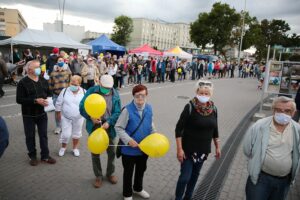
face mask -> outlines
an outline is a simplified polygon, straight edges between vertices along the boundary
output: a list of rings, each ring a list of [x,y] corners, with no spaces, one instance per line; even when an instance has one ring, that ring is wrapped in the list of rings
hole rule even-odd
[[[74,92],[78,91],[78,86],[72,85],[69,86],[69,87],[72,92]]]
[[[64,62],[59,62],[56,64],[60,67],[63,67],[64,66]]]
[[[100,87],[101,94],[102,93],[106,95],[110,93],[110,89],[108,88]]]
[[[35,68],[34,72],[36,76],[39,76],[41,73],[41,68]]]
[[[202,103],[206,103],[209,101],[210,97],[207,96],[197,95],[197,99]]]
[[[287,125],[291,120],[291,116],[288,115],[283,113],[275,113],[274,118],[277,123],[281,125]]]

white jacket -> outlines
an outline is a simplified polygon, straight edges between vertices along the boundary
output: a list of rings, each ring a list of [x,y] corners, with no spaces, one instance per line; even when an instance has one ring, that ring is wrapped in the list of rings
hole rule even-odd
[[[55,111],[59,112],[61,111],[63,116],[68,119],[78,119],[82,117],[80,114],[79,110],[79,106],[80,102],[84,96],[85,92],[85,90],[84,89],[80,87],[79,91],[75,94],[69,89],[69,86],[68,88],[64,88],[60,93],[55,105]]]

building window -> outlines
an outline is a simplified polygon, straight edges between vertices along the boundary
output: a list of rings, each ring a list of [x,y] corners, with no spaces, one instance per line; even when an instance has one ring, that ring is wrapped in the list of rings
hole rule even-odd
[[[0,17],[0,22],[5,22],[5,19],[1,18]]]
[[[4,15],[4,12],[0,12],[0,15]]]

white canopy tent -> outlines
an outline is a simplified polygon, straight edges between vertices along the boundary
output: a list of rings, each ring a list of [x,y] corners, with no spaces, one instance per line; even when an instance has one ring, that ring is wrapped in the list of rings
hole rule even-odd
[[[38,47],[43,47],[41,46],[50,47],[66,48],[77,49],[91,49],[91,46],[79,43],[80,42],[75,41],[63,33],[61,32],[44,31],[31,29],[26,29],[14,37],[4,40],[0,40],[0,45],[26,45]]]
[[[177,47],[168,50],[163,53],[165,57],[166,56],[174,56],[178,57],[182,59],[192,60],[193,55],[188,53],[184,51],[178,46],[175,46]]]

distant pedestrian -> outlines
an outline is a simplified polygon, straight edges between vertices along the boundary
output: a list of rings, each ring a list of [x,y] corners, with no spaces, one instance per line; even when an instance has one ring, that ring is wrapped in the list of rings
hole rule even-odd
[[[248,169],[249,175],[246,186],[246,200],[284,200],[288,193],[291,183],[294,182],[299,166],[300,154],[299,156],[300,148],[299,134],[300,132],[300,125],[291,119],[296,110],[296,106],[294,100],[284,96],[274,98],[272,107],[273,115],[258,121],[249,128],[246,134],[244,142],[244,153],[248,159]]]
[[[50,89],[54,95],[52,96],[54,105],[55,107],[56,101],[60,93],[63,89],[68,87],[70,82],[71,75],[72,75],[70,70],[67,64],[65,64],[64,59],[61,57],[59,57],[57,61],[57,63],[53,68],[53,70],[50,75],[49,84]],[[59,120],[57,115],[55,115],[55,121],[56,127],[54,131],[55,134],[60,134],[61,132],[61,121]]]
[[[4,82],[5,77],[9,76],[8,75],[7,66],[5,62],[2,58],[2,55],[0,51],[0,98],[4,96],[5,93],[3,89],[2,89]]]
[[[87,65],[84,65],[81,72],[81,75],[83,79],[83,85],[84,89],[88,90],[89,88],[94,86],[95,84],[99,82],[99,78],[100,74],[98,69],[96,65],[95,66],[95,62],[92,57],[89,57],[87,60]]]
[[[34,60],[27,63],[28,75],[20,80],[17,86],[16,100],[19,105],[21,103],[24,128],[26,141],[26,145],[28,150],[28,155],[30,159],[30,165],[35,166],[38,164],[36,152],[35,132],[35,128],[37,125],[40,144],[41,152],[41,161],[47,163],[51,164],[55,164],[56,160],[49,156],[48,141],[47,132],[48,118],[46,113],[43,108],[48,105],[47,97],[51,96],[51,91],[50,91],[48,83],[44,78],[40,77],[41,71],[40,64],[38,60]]]
[[[84,122],[84,118],[80,114],[79,109],[79,105],[85,93],[84,89],[80,87],[82,79],[79,75],[74,75],[71,79],[70,86],[62,90],[56,102],[55,109],[57,113],[59,119],[61,119],[62,129],[60,139],[61,147],[59,151],[59,156],[63,156],[65,153],[67,145],[71,136],[73,141],[73,152],[74,156],[79,157],[80,153],[78,146],[79,146],[79,140],[82,136],[82,127]]]
[[[220,149],[218,128],[217,115],[217,111],[216,107],[211,99],[213,92],[213,86],[211,82],[200,80],[195,84],[195,96],[184,108],[177,123],[175,131],[176,135],[177,153],[177,157],[181,165],[181,169],[176,188],[176,196],[175,200],[190,200],[192,196],[202,166],[211,151],[211,142],[214,142],[216,154],[216,158],[220,158],[221,154]]]

